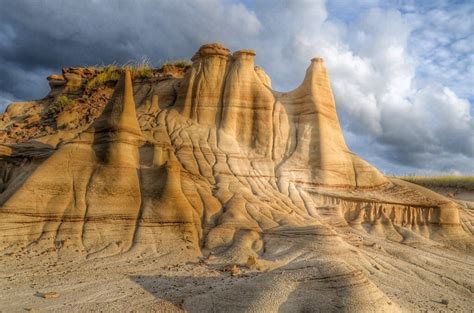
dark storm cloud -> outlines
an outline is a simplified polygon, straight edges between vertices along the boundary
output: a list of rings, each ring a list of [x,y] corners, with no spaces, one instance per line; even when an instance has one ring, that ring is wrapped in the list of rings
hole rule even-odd
[[[25,71],[34,74],[57,71],[66,66],[123,63],[140,59],[147,55],[155,65],[170,58],[189,58],[203,42],[215,40],[224,41],[231,45],[242,40],[243,37],[253,35],[259,30],[259,23],[255,16],[241,5],[228,2],[212,1],[109,1],[2,1],[0,13],[1,26],[0,33],[0,82],[3,94],[9,94],[18,99],[36,98],[42,96],[47,89],[45,80],[41,84],[26,79]]]

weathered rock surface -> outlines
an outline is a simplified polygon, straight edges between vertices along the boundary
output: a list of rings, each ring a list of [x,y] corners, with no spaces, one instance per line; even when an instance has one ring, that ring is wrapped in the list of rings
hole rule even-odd
[[[63,128],[42,135],[25,138],[26,144],[11,143],[0,146],[1,193],[0,198],[0,247],[5,253],[26,247],[60,247],[59,251],[93,257],[138,253],[168,255],[184,261],[211,253],[242,265],[250,260],[260,268],[272,269],[281,266],[288,270],[286,279],[294,284],[308,274],[298,262],[302,251],[327,253],[327,260],[313,260],[314,268],[310,279],[301,284],[286,304],[271,302],[284,311],[299,307],[298,301],[308,296],[305,289],[324,290],[334,302],[331,286],[343,278],[345,289],[353,283],[352,291],[360,300],[347,296],[354,308],[364,311],[377,304],[380,310],[393,311],[385,295],[351,262],[338,258],[338,251],[350,251],[341,234],[349,229],[395,243],[438,244],[450,245],[467,253],[472,253],[473,239],[471,215],[451,200],[421,187],[385,177],[375,168],[350,151],[345,142],[339,122],[327,72],[322,58],[313,59],[300,86],[291,92],[281,93],[271,90],[271,79],[254,62],[255,51],[243,50],[232,53],[218,43],[201,46],[183,77],[169,68],[159,77],[133,82],[129,71],[124,71],[107,105],[106,88],[96,92],[92,98],[100,100],[88,119],[92,106],[70,116],[55,118]],[[80,93],[86,80],[96,74],[91,70],[76,68],[48,77],[54,95]],[[17,120],[28,114],[30,123],[45,123],[46,118],[39,107],[47,111],[47,101],[10,105],[2,119]],[[284,278],[272,274],[270,281],[258,281],[248,289],[265,288],[285,284]],[[208,306],[207,300],[197,298],[189,305]],[[251,300],[256,306],[266,295],[255,294]],[[223,292],[223,300],[232,297]],[[325,275],[334,281],[324,281]]]

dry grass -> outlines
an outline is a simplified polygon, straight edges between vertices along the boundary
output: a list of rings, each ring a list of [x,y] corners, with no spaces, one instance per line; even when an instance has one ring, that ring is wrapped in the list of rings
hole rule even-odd
[[[109,81],[117,81],[120,77],[120,71],[118,66],[114,65],[109,65],[99,68],[98,67],[99,72],[96,76],[89,80],[86,84],[86,90],[89,91],[96,89],[99,87],[106,85]]]
[[[131,73],[132,78],[149,78],[153,76],[153,69],[148,58],[144,57],[141,61],[135,62],[130,62],[122,66],[122,70],[125,69],[129,69]]]
[[[61,95],[55,100],[49,108],[50,113],[55,114],[56,114],[63,111],[69,106],[71,106],[74,102],[75,101],[69,98],[69,97],[65,95]]]
[[[129,69],[133,78],[149,78],[153,76],[153,69],[148,58],[144,58],[140,61],[134,62],[129,62],[122,65],[112,64],[104,66],[97,66],[95,67],[98,72],[98,74],[86,83],[86,90],[89,91],[93,90],[105,85],[109,82],[116,82],[120,78],[121,74],[125,69]]]
[[[459,188],[471,190],[474,190],[474,176],[461,176],[457,175],[435,176],[426,176],[408,175],[406,176],[398,176],[397,178],[426,187],[451,188]]]
[[[97,70],[98,74],[88,81],[87,81],[85,89],[89,92],[105,85],[110,82],[115,82],[119,79],[122,72],[126,69],[130,70],[133,79],[151,78],[154,74],[154,68],[152,67],[148,58],[144,57],[141,61],[133,61],[120,65],[114,64],[93,67]],[[183,59],[178,60],[164,62],[160,67],[161,69],[165,66],[174,66],[180,68],[185,69],[191,66],[193,62]]]
[[[178,59],[180,60],[166,61],[162,64],[162,67],[167,66],[173,66],[185,69],[186,68],[191,66],[192,64],[193,63],[189,60],[183,59]]]

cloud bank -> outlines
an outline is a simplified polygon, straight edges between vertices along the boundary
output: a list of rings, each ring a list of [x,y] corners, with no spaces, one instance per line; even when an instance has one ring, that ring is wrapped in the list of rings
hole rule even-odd
[[[257,62],[270,74],[276,90],[290,90],[301,82],[310,59],[315,56],[323,56],[328,67],[341,121],[349,146],[356,152],[386,172],[399,173],[417,173],[455,172],[474,174],[473,78],[474,74],[473,22],[474,4],[437,1],[423,4],[408,1],[392,5],[386,1],[365,1],[345,3],[340,1],[269,1],[259,0],[248,2],[208,0],[186,1],[70,1],[5,1],[0,14],[0,104],[22,99],[40,98],[49,92],[45,77],[65,66],[122,63],[148,56],[154,64],[173,58],[189,58],[203,42],[221,42],[231,49],[252,48],[257,51]]]

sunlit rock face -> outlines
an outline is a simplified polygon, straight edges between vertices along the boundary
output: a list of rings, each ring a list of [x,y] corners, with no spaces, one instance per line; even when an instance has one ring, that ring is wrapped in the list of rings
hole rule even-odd
[[[184,260],[212,251],[236,259],[276,252],[275,234],[314,236],[315,240],[339,241],[333,227],[350,227],[400,243],[413,237],[428,241],[457,242],[468,246],[472,240],[472,227],[461,227],[460,209],[454,202],[420,187],[385,177],[375,168],[350,151],[345,142],[338,118],[328,75],[322,59],[313,58],[301,85],[291,92],[277,92],[271,89],[271,79],[254,63],[255,51],[243,50],[232,53],[220,44],[206,44],[192,58],[193,64],[182,73],[170,71],[161,76],[134,80],[127,69],[123,72],[108,103],[93,108],[101,111],[95,117],[85,118],[82,110],[76,126],[25,139],[23,143],[4,145],[0,148],[2,179],[0,201],[0,247],[6,251],[34,245],[55,247],[60,250],[95,257],[137,252],[179,255]],[[54,96],[71,91],[73,78],[50,76]],[[85,92],[83,86],[94,72],[75,69],[74,94]],[[95,105],[94,99],[104,99],[98,91],[88,96],[83,105]],[[35,108],[47,107],[46,101],[35,103]]]

